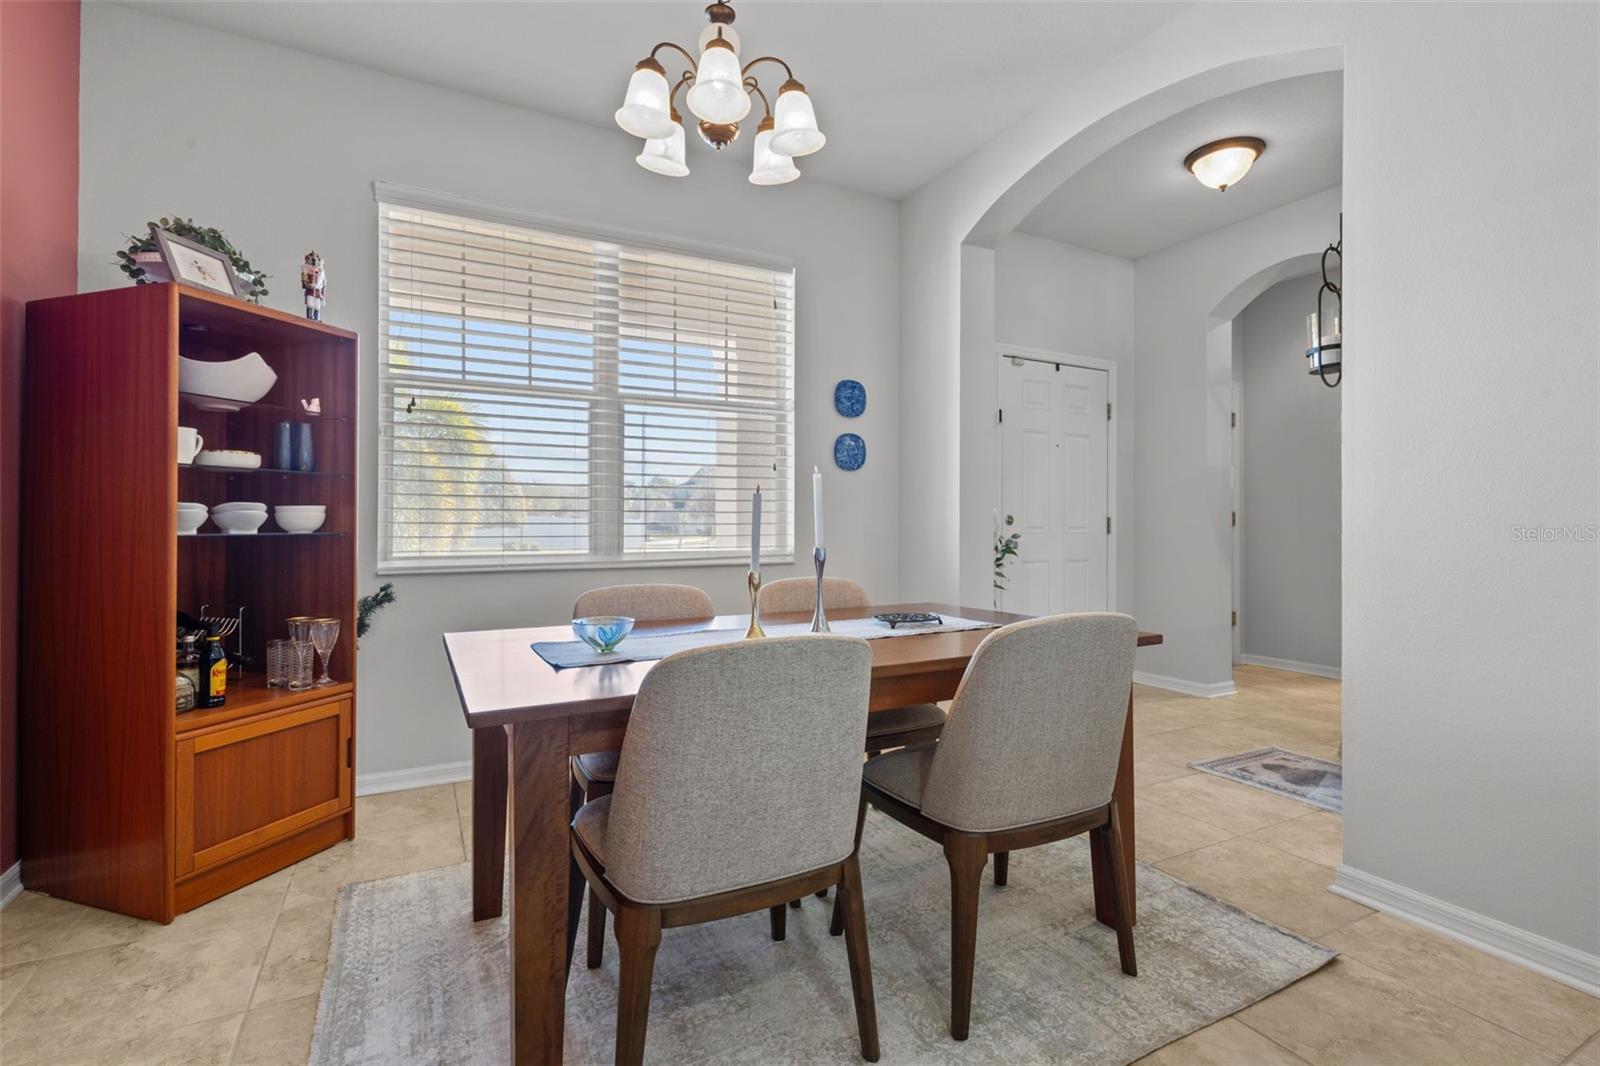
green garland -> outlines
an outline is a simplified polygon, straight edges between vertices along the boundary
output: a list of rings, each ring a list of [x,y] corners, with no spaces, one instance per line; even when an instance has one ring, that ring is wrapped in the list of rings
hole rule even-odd
[[[178,217],[163,217],[158,222],[147,223],[147,227],[156,226],[178,236],[194,241],[227,256],[246,287],[246,296],[256,304],[269,292],[264,282],[270,275],[254,269],[220,231],[211,227],[201,227],[190,219]],[[141,237],[130,236],[128,249],[116,251],[120,269],[137,284],[150,283],[143,268],[133,259],[136,253],[159,251],[155,239],[147,234]]]

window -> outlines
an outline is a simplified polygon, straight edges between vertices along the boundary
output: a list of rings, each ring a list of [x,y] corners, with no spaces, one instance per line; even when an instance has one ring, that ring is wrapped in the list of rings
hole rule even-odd
[[[748,560],[751,492],[763,491],[763,556],[792,558],[793,271],[458,213],[380,191],[380,571],[656,564]]]

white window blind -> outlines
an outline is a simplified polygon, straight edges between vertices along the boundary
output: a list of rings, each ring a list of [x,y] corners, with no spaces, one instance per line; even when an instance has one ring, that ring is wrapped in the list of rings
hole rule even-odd
[[[763,490],[763,556],[792,558],[793,272],[513,224],[386,200],[380,195],[380,570],[495,569],[745,560],[749,553],[750,493]]]

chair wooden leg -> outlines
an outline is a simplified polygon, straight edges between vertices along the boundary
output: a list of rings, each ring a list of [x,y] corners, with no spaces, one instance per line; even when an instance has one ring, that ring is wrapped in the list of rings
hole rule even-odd
[[[983,869],[987,862],[986,841],[982,835],[965,834],[951,831],[946,834],[944,848],[950,872],[952,892],[952,937],[951,941],[952,987],[951,1034],[955,1040],[965,1040],[969,1032],[974,970],[979,894]]]
[[[790,900],[788,906],[792,909],[800,909],[802,905],[802,901],[800,899]]]
[[[1008,885],[1009,852],[1000,852],[995,854],[994,861],[994,884],[1002,887]]]
[[[845,931],[845,917],[841,908],[839,894],[836,892],[830,922],[830,935],[839,936]],[[859,856],[859,852],[864,829],[864,823],[867,807],[865,796],[858,803],[858,814],[855,835],[855,846],[854,855]]]
[[[1131,889],[1126,872],[1128,868],[1125,862],[1127,841],[1123,838],[1115,799],[1109,806],[1109,822],[1105,827],[1090,832],[1104,834],[1110,861],[1108,868],[1111,875],[1115,912],[1115,925],[1122,971],[1129,976],[1137,976],[1136,956],[1133,934]]]
[[[588,909],[586,938],[586,964],[589,969],[596,969],[602,965],[605,930],[606,911],[597,893],[591,888],[588,893],[587,905]],[[585,803],[611,793],[612,787],[610,783],[597,781],[592,783],[585,797]]]
[[[863,1058],[869,1062],[877,1062],[880,1056],[879,1041],[860,873],[857,855],[853,854],[844,863],[843,877],[836,897],[843,900],[846,946]]]
[[[620,964],[615,1061],[618,1066],[638,1066],[642,1063],[646,1036],[654,961],[661,938],[661,916],[659,908],[625,906],[618,912],[615,923],[620,957]]]
[[[822,889],[815,893],[816,897],[822,899],[826,899],[828,896],[828,889]]]
[[[776,941],[783,941],[786,935],[787,907],[782,904],[769,908],[769,915],[771,931],[771,940]]]

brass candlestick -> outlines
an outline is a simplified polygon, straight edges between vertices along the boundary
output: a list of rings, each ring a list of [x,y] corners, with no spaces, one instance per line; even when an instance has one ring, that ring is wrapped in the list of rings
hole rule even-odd
[[[816,546],[813,554],[817,578],[816,595],[814,613],[810,632],[819,632],[824,633],[831,632],[825,613],[824,600],[824,572],[826,557],[825,549],[821,546]]]
[[[751,602],[749,626],[745,635],[745,639],[753,639],[764,638],[766,635],[760,624],[759,609],[759,592],[761,585],[761,576],[759,571],[751,569],[747,575],[747,583]]]

